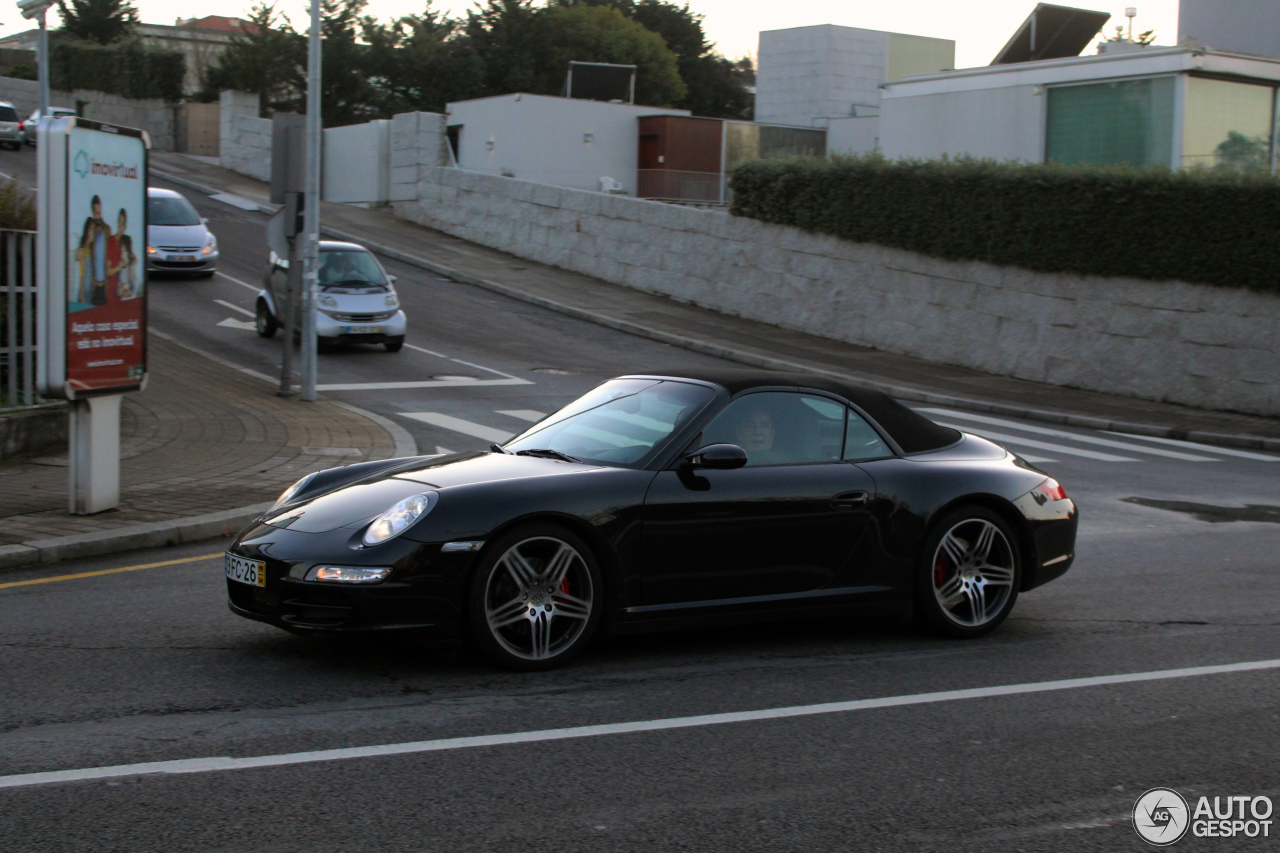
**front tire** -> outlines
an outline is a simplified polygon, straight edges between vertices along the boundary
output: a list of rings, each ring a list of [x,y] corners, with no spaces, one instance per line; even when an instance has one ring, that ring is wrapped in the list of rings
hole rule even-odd
[[[999,514],[982,506],[966,506],[950,511],[935,523],[926,538],[917,572],[915,588],[915,612],[919,623],[933,633],[953,638],[973,638],[989,633],[1007,618],[1015,603],[1022,577],[1022,560],[1015,533]]]
[[[392,353],[400,351],[404,347],[405,335],[388,338],[384,343],[385,350]]]
[[[256,305],[255,328],[259,336],[268,339],[274,337],[279,326],[264,300],[259,300]]]
[[[468,605],[471,628],[479,647],[490,660],[506,668],[523,671],[548,670],[562,665],[583,651],[599,624],[604,598],[602,577],[595,557],[585,542],[573,533],[555,525],[532,525],[519,528],[486,545],[472,580]]]

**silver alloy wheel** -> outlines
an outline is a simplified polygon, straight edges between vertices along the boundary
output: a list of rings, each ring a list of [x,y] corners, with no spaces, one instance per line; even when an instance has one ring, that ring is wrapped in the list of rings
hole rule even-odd
[[[993,522],[980,518],[970,518],[955,524],[942,538],[934,554],[931,569],[934,595],[943,613],[955,624],[966,627],[980,627],[992,621],[1001,613],[1012,593],[1015,574],[1014,552],[1004,533]]]
[[[490,634],[510,654],[527,661],[545,661],[556,657],[574,645],[589,623],[595,603],[595,591],[587,565],[577,550],[565,541],[549,536],[535,536],[514,544],[497,560],[486,583],[484,594],[484,612]]]

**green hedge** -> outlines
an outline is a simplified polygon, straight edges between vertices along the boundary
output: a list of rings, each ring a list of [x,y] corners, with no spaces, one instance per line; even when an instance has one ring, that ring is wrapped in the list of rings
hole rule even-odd
[[[976,260],[1043,271],[1190,281],[1280,293],[1280,184],[1273,177],[1202,171],[1173,172],[1130,168],[1015,164],[986,161],[891,161],[875,156],[747,162],[733,170],[733,214],[953,260]]]
[[[60,40],[52,44],[50,50],[50,76],[52,89],[66,91],[81,89],[99,91],[136,99],[156,98],[171,102],[182,101],[185,60],[181,53],[144,47],[135,41],[104,46],[92,43]]]

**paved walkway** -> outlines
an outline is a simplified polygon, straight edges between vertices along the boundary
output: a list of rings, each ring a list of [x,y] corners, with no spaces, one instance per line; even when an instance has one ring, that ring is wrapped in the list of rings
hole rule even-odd
[[[206,356],[187,350],[153,331],[149,345],[152,370],[146,391],[126,395],[121,415],[121,504],[118,509],[91,516],[69,515],[67,453],[0,464],[4,487],[0,492],[0,546],[107,532],[130,526],[176,521],[273,501],[281,491],[309,470],[368,459],[389,458],[397,454],[394,436],[379,423],[324,397],[311,404],[276,397],[262,382]]]
[[[389,211],[326,203],[322,207],[322,224],[329,233],[349,236],[405,262],[418,262],[456,280],[479,285],[601,323],[693,349],[762,366],[827,371],[877,385],[904,399],[956,403],[959,397],[981,409],[1101,428],[1115,427],[1226,444],[1280,449],[1280,419],[1210,411],[1001,377],[820,338],[684,304],[506,254],[395,218]],[[268,208],[268,185],[200,160],[164,152],[153,155],[153,168],[194,184],[252,199]]]

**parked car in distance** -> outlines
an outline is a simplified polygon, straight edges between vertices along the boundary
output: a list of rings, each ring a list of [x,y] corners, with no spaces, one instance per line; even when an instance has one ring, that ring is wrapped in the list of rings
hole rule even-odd
[[[388,275],[373,254],[358,244],[333,241],[320,241],[320,260],[314,304],[317,341],[322,345],[345,343],[381,343],[388,352],[398,352],[404,344],[407,322],[394,287],[394,277]],[[289,261],[272,252],[256,308],[256,327],[260,337],[271,338],[282,325],[287,299]],[[300,309],[294,309],[295,329],[300,327]]]
[[[202,218],[186,198],[174,191],[151,187],[148,190],[147,224],[147,269],[153,272],[192,273],[201,277],[210,277],[215,273],[219,254],[216,238],[208,228],[206,219]]]
[[[20,124],[23,140],[27,145],[36,146],[38,125],[41,115],[38,108],[31,113],[26,121]],[[76,116],[76,110],[62,107],[49,107],[49,113],[53,118]]]
[[[22,147],[23,137],[22,122],[16,109],[12,103],[0,101],[0,144],[13,150],[18,150]]]

